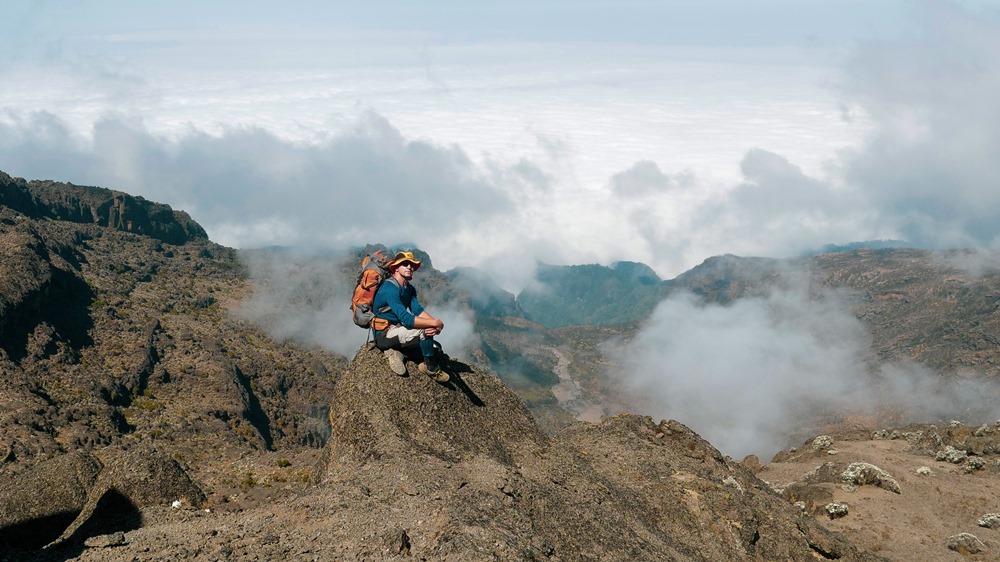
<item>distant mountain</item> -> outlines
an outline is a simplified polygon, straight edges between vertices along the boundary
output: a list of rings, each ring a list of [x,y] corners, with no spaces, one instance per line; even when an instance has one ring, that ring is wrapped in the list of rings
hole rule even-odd
[[[671,290],[688,290],[703,298],[706,302],[729,303],[738,298],[766,293],[789,267],[780,260],[769,258],[746,258],[727,254],[706,259],[703,263],[682,274],[669,282]]]
[[[607,326],[634,322],[645,318],[665,294],[667,286],[648,266],[639,263],[622,261],[609,266],[593,265],[556,266],[544,264],[539,265],[535,284],[523,290],[517,297],[517,301],[526,318],[550,328],[575,325]]]
[[[854,242],[845,244],[827,244],[815,250],[806,251],[802,253],[803,257],[826,253],[843,252],[865,249],[909,248],[913,245],[903,240],[890,240],[874,240]]]

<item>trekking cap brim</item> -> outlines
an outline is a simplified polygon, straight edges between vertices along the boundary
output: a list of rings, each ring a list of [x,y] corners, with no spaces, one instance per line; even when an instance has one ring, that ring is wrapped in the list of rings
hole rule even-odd
[[[400,265],[405,262],[409,262],[413,264],[413,271],[419,269],[421,262],[420,260],[416,259],[412,251],[401,251],[396,254],[394,258],[387,266],[390,271],[395,270]]]

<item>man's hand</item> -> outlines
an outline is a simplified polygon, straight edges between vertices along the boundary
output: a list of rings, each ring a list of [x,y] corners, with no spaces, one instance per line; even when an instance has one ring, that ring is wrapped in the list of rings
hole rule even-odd
[[[415,318],[414,327],[424,329],[425,336],[433,336],[439,334],[444,329],[444,324],[440,319],[435,318],[425,311]]]
[[[444,325],[442,321],[434,317],[434,325],[425,329],[425,334],[428,336],[434,336],[441,333],[443,331]]]

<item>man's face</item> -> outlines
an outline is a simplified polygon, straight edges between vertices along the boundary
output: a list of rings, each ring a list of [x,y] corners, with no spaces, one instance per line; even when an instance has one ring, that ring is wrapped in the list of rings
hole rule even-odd
[[[414,265],[409,262],[404,262],[398,266],[396,271],[403,279],[408,280],[412,279],[413,269],[414,271]]]

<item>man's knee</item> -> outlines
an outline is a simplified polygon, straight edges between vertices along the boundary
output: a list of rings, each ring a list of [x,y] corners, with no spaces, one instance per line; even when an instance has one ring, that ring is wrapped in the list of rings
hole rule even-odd
[[[400,346],[405,347],[416,343],[425,337],[422,329],[408,329],[402,326],[396,326],[389,329],[386,334],[390,338],[394,338],[398,341]]]

